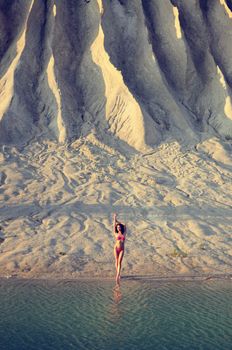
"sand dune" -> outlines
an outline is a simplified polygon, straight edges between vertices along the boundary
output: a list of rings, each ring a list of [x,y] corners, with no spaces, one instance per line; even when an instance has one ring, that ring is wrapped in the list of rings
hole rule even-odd
[[[232,132],[231,86],[231,40],[232,32],[230,3],[226,1],[212,0],[211,5],[207,6],[207,1],[187,1],[165,0],[143,1],[139,0],[127,1],[84,0],[72,1],[12,1],[8,5],[2,1],[0,8],[1,25],[0,44],[0,94],[1,98],[0,115],[0,143],[24,144],[38,138],[63,142],[72,140],[96,130],[101,141],[108,143],[109,139],[116,138],[134,148],[141,150],[158,144],[171,134],[178,142],[194,143],[200,140],[199,131],[226,138],[231,138]]]

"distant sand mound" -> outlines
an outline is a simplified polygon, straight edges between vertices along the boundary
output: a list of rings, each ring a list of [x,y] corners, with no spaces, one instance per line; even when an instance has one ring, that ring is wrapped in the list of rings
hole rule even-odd
[[[231,0],[199,0],[163,0],[148,1],[134,0],[94,0],[88,1],[82,0],[70,1],[13,0],[0,3],[0,143],[24,144],[34,139],[53,139],[62,142],[76,139],[91,132],[96,133],[101,141],[108,143],[113,139],[121,139],[121,145],[128,145],[141,151],[170,137],[190,143],[200,139],[202,134],[216,134],[228,139],[232,138],[232,107],[231,98],[232,76],[231,70],[232,62],[232,23]]]

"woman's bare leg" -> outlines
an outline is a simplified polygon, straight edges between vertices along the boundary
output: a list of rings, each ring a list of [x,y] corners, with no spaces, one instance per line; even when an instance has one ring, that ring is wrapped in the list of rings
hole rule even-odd
[[[118,266],[118,261],[119,253],[118,255],[117,250],[118,249],[114,248],[115,263],[116,272],[117,272]]]
[[[116,281],[119,282],[120,278],[121,269],[123,256],[124,256],[124,250],[120,251],[120,252],[118,256],[118,263],[117,272]]]

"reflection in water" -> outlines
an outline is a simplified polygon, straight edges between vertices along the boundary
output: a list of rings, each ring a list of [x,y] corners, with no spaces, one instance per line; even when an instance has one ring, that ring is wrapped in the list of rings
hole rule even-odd
[[[113,288],[114,296],[114,300],[117,305],[121,300],[122,298],[122,293],[120,287],[120,285],[119,284],[115,284],[117,285]]]
[[[122,320],[123,312],[123,308],[120,304],[122,300],[122,293],[119,285],[117,284],[116,284],[112,291],[113,291],[113,299],[111,304],[110,305],[110,312],[111,318],[110,316],[110,321],[115,327],[119,322],[121,318]]]

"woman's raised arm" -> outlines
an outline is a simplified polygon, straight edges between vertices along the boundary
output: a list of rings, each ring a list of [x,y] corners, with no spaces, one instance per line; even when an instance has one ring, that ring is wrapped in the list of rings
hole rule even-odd
[[[113,219],[113,232],[115,235],[115,229],[117,221],[117,214],[114,214]]]

